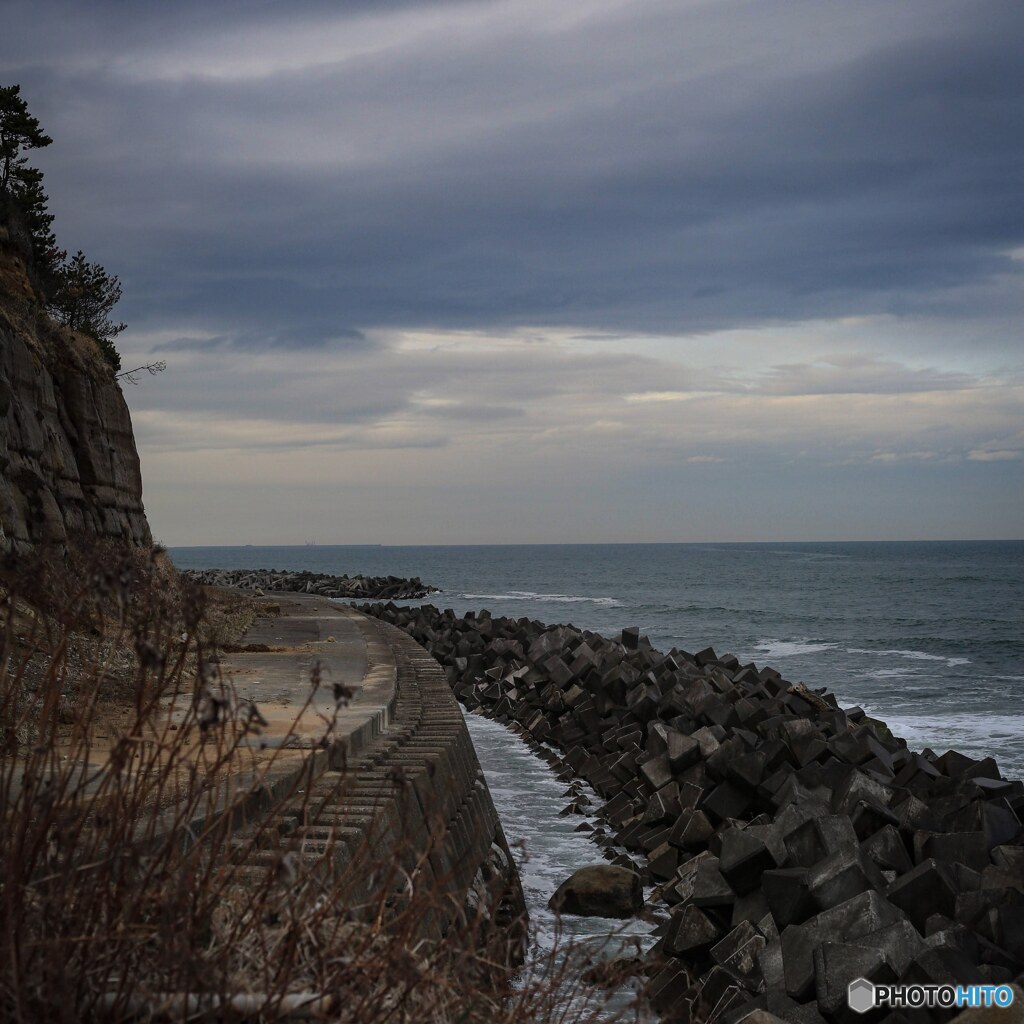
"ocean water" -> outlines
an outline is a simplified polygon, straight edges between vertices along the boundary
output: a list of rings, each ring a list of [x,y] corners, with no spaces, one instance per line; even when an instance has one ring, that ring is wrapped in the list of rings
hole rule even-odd
[[[790,681],[828,687],[845,706],[857,705],[886,722],[914,748],[957,749],[976,757],[994,755],[1007,776],[1024,777],[1024,541],[976,542],[408,547],[340,546],[171,548],[171,556],[179,567],[307,569],[327,573],[415,575],[444,590],[427,600],[460,613],[487,607],[493,614],[565,622],[614,636],[624,626],[638,625],[658,649],[714,650],[777,669]]]
[[[652,924],[640,919],[624,920],[556,915],[547,905],[552,894],[564,880],[582,865],[604,862],[599,850],[578,827],[582,821],[599,824],[594,816],[559,814],[569,802],[566,781],[559,782],[549,766],[535,756],[510,730],[477,714],[466,714],[467,725],[516,862],[530,917],[531,947],[519,980],[525,987],[553,976],[565,976],[553,998],[563,1020],[652,1020],[651,1015],[635,1005],[636,993],[629,983],[610,993],[580,984],[581,972],[598,961],[637,956],[655,943]],[[581,787],[595,811],[602,801],[588,786]]]

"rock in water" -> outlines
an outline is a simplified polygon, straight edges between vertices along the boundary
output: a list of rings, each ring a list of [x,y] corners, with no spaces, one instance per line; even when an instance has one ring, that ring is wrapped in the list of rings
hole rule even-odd
[[[643,908],[643,892],[639,875],[625,868],[612,865],[601,864],[580,868],[559,886],[549,902],[549,906],[560,913],[584,916],[596,916],[612,918],[628,918],[638,913]]]

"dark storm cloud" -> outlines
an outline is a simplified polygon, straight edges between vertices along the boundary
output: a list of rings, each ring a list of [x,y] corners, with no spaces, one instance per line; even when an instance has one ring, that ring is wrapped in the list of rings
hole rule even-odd
[[[24,7],[0,53],[4,78],[17,79],[57,143],[41,157],[65,243],[89,248],[120,274],[125,284],[124,316],[139,330],[173,323],[217,333],[237,347],[365,346],[364,329],[382,326],[483,327],[556,323],[611,330],[695,331],[781,320],[886,312],[925,312],[999,273],[1020,273],[1005,252],[1024,243],[1024,62],[1019,60],[1024,8],[1015,0],[984,5],[945,2],[863,3],[579,4],[593,15],[569,24],[527,3],[518,19],[505,4],[460,4],[36,4]],[[345,51],[345,20],[380,19],[380,40]],[[319,51],[315,26],[339,33],[339,56]],[[309,27],[305,42],[286,35]]]

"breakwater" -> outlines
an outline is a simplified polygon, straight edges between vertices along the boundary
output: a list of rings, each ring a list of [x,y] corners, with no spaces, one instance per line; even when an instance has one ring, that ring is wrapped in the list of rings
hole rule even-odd
[[[857,708],[842,710],[833,696],[790,684],[779,672],[706,650],[657,652],[633,629],[613,640],[585,631],[528,620],[377,603],[361,610],[400,626],[438,658],[459,700],[526,731],[536,743],[550,744],[606,801],[600,812],[610,827],[606,838],[642,854],[672,917],[654,951],[648,994],[657,1009],[673,1020],[735,1020],[757,1007],[794,1024],[847,1019],[847,985],[854,979],[932,983],[1007,982],[1019,977],[1024,963],[1024,784],[1002,778],[994,759],[915,751]]]
[[[181,569],[181,574],[197,584],[224,587],[233,587],[248,591],[303,593],[335,599],[377,599],[400,600],[418,599],[438,592],[438,588],[423,583],[418,577],[406,578],[393,576],[333,575],[308,571],[294,572],[264,569],[211,569]]]

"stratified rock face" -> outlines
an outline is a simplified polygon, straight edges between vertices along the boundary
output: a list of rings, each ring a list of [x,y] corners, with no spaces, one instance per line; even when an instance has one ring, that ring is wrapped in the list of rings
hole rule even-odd
[[[78,336],[51,323],[11,288],[0,289],[0,548],[21,552],[42,544],[71,545],[92,537],[113,539],[137,546],[151,545],[151,536],[143,508],[141,472],[127,405],[110,368],[90,339]],[[9,272],[4,280],[25,280],[15,257],[0,246],[0,261]]]

